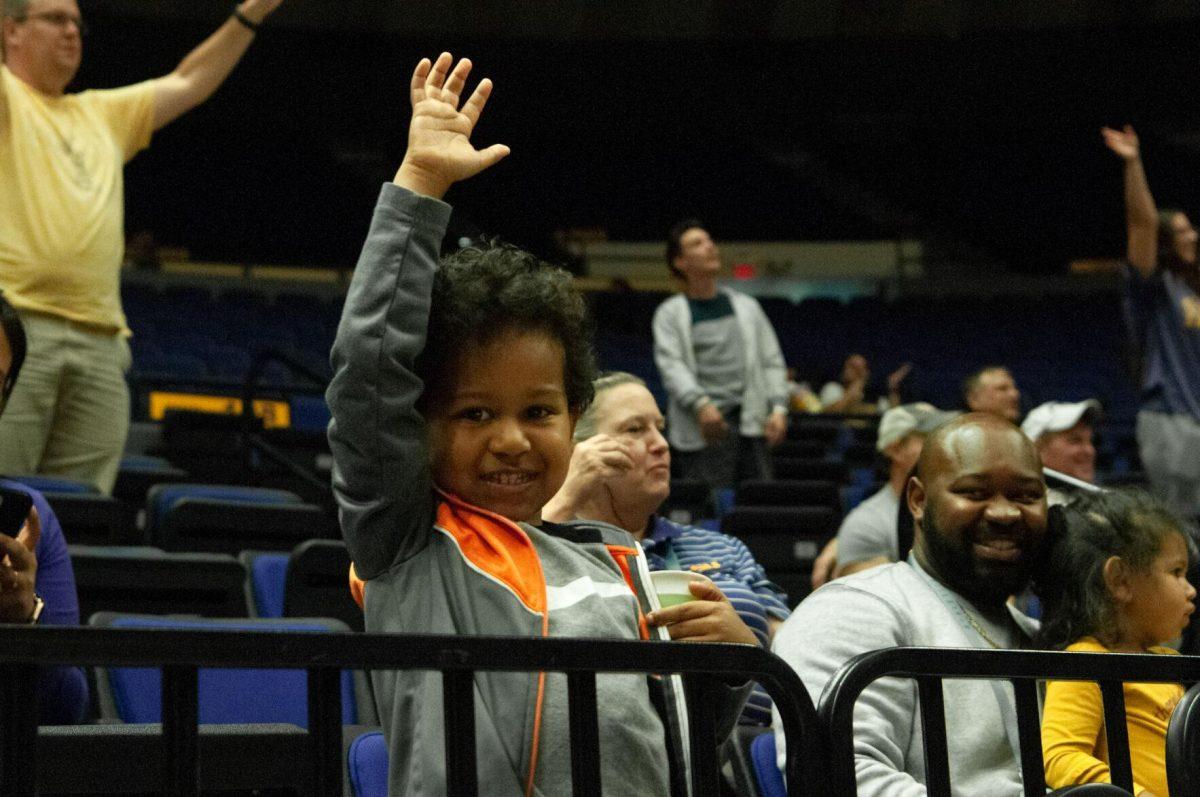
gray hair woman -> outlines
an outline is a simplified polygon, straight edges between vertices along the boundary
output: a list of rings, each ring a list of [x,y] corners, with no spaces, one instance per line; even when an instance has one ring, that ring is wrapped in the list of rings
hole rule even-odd
[[[785,594],[769,580],[741,540],[713,531],[678,524],[656,514],[670,492],[670,449],[663,434],[664,420],[655,400],[642,380],[628,373],[616,372],[604,375],[594,382],[595,398],[577,422],[574,438],[576,443],[564,485],[543,509],[543,519],[553,522],[579,518],[602,521],[623,528],[641,542],[651,570],[680,569],[702,573],[713,580],[759,643],[766,647],[776,627],[789,615]],[[751,724],[770,725],[770,700],[758,687],[746,703],[741,720]]]

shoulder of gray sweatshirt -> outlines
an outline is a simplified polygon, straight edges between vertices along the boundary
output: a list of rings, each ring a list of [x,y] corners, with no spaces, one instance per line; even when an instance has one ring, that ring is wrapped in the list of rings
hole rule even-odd
[[[805,599],[776,633],[772,650],[797,671],[814,701],[818,704],[831,677],[851,658],[868,651],[902,646],[985,647],[985,642],[968,632],[913,566],[904,561],[868,570],[827,584]],[[923,746],[916,684],[909,679],[882,678],[863,691],[854,711],[854,753],[859,797],[916,797],[926,794]],[[995,689],[990,681],[944,681],[945,709],[952,789],[955,795],[1015,796],[1021,793],[1020,768],[1005,731],[1006,713],[1014,711],[1010,685],[1001,685],[1009,706],[1002,712]],[[781,767],[786,743],[776,718],[776,750]]]

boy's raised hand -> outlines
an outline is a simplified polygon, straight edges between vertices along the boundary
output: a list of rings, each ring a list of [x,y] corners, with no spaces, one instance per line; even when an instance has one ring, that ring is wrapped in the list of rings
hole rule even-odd
[[[396,184],[416,193],[440,199],[453,183],[469,178],[497,163],[511,151],[499,143],[478,151],[469,140],[491,92],[492,84],[489,79],[482,79],[466,102],[459,108],[461,95],[472,66],[467,58],[462,59],[451,69],[453,59],[450,53],[442,53],[433,63],[423,58],[413,73],[410,92],[413,109],[406,154],[395,179]]]

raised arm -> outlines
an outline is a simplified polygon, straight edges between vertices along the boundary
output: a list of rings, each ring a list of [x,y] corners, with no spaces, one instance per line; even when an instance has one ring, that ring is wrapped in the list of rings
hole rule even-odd
[[[245,0],[222,26],[184,58],[182,62],[169,74],[155,81],[154,129],[158,130],[207,100],[222,84],[240,60],[254,39],[256,27],[281,4],[282,0]]]
[[[440,244],[451,209],[438,200],[454,182],[472,176],[502,158],[509,150],[499,144],[477,152],[468,139],[490,92],[491,83],[483,80],[460,111],[458,99],[472,64],[464,59],[450,72],[451,56],[445,53],[432,65],[427,58],[416,67],[411,84],[413,111],[406,154],[393,185],[385,185],[350,288],[332,353],[334,373],[327,395],[332,417],[328,433],[334,457],[333,489],[339,504],[341,527],[358,575],[369,580],[421,549],[427,542],[433,511],[425,422],[416,407],[424,386],[415,373],[415,363],[425,344],[431,295]]]
[[[1129,124],[1120,131],[1105,127],[1101,131],[1107,147],[1124,161],[1124,188],[1127,229],[1127,261],[1144,276],[1150,276],[1157,268],[1158,227],[1158,213],[1148,183],[1140,156],[1140,144],[1137,134]]]

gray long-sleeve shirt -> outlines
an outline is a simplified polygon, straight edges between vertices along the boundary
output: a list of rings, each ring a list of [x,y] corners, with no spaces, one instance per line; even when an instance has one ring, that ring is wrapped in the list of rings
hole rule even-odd
[[[834,674],[854,656],[869,651],[901,646],[989,647],[975,632],[965,629],[930,585],[930,577],[905,561],[854,574],[827,584],[805,599],[776,633],[772,650],[796,670],[816,703]],[[1007,705],[1001,705],[992,681],[951,680],[944,682],[946,727],[953,794],[964,796],[1015,797],[1023,792],[1019,762],[1007,729],[1015,727],[1015,708],[1010,684],[999,685]],[[862,691],[854,712],[855,762],[859,797],[922,797],[926,794],[922,736],[916,683],[909,679],[883,678]],[[1032,621],[1013,613],[1013,622],[1002,625],[988,622],[980,612],[974,615],[993,639],[1008,647],[1020,647]],[[776,750],[782,765],[786,742],[776,719]]]
[[[706,395],[698,379],[699,372],[693,338],[691,313],[686,296],[679,294],[664,301],[656,310],[653,321],[654,357],[668,395],[668,435],[672,446],[683,451],[696,451],[706,446],[695,415],[698,404]],[[786,367],[778,341],[768,319],[755,299],[735,291],[720,289],[732,304],[745,352],[745,370],[741,399],[741,436],[761,437],[771,411],[786,411],[789,398],[786,376]]]

